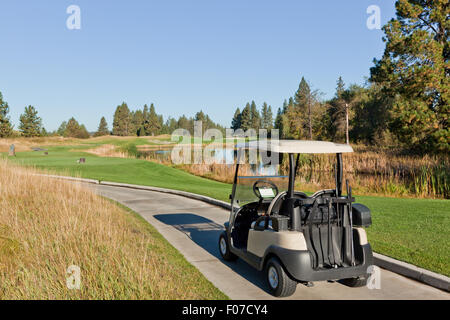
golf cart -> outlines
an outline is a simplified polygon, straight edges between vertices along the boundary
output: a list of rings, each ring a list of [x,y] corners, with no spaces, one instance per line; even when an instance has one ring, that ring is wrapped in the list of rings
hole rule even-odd
[[[347,181],[347,195],[342,195],[342,181],[343,177],[342,154],[353,152],[352,146],[319,141],[282,140],[276,141],[252,141],[236,145],[239,157],[245,150],[257,150],[289,155],[289,176],[239,176],[239,163],[237,163],[231,198],[231,213],[229,221],[225,223],[225,230],[219,237],[219,250],[223,259],[229,261],[240,258],[260,271],[264,270],[270,292],[276,297],[285,297],[294,294],[298,282],[312,287],[314,281],[338,280],[351,287],[359,287],[365,285],[369,276],[368,271],[373,259],[371,247],[367,240],[366,232],[363,228],[371,225],[371,217],[370,210],[362,204],[356,204]],[[294,190],[296,173],[300,154],[336,154],[335,177],[336,185],[334,189],[321,190],[309,196],[302,192]]]

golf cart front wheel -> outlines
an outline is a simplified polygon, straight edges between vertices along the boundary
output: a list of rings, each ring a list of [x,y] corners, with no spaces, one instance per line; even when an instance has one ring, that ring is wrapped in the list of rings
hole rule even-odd
[[[230,251],[228,239],[227,234],[224,232],[220,235],[219,240],[219,251],[223,259],[227,261],[235,261],[238,257],[231,252]]]
[[[292,295],[296,292],[297,283],[295,280],[291,279],[280,262],[277,258],[272,258],[267,262],[265,271],[266,277],[271,294],[277,297],[287,297]]]

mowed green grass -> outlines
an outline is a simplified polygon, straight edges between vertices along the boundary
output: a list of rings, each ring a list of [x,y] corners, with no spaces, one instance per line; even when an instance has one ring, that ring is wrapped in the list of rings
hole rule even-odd
[[[99,157],[76,149],[85,149],[86,146],[73,147],[71,146],[61,146],[59,147],[47,147],[49,155],[45,157],[44,152],[18,152],[16,157],[12,159],[14,162],[28,166],[33,166],[56,173],[62,173],[68,175],[94,179],[104,181],[109,181],[152,186],[189,191],[194,193],[203,194],[220,199],[227,199],[232,188],[227,184],[214,181],[192,175],[184,171],[144,160],[134,159],[113,158]],[[76,161],[83,157],[87,159],[85,164],[78,164]]]
[[[450,272],[450,200],[413,199],[361,196],[356,196],[357,201],[366,205],[372,210],[373,225],[367,229],[370,243],[376,252],[449,276]],[[65,146],[49,148],[49,155],[44,157],[43,152],[28,152],[18,153],[14,161],[25,165],[29,165],[59,173],[93,179],[144,185],[188,191],[227,201],[231,190],[231,185],[210,180],[192,175],[181,170],[151,162],[136,159],[102,158],[76,150],[72,147]],[[82,157],[87,159],[86,164],[77,164],[76,160]]]

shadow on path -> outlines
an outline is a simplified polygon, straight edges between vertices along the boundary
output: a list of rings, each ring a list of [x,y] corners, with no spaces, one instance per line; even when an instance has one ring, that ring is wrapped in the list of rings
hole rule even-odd
[[[173,227],[184,233],[192,239],[197,244],[230,268],[235,272],[258,287],[267,292],[267,286],[264,280],[263,273],[258,271],[240,259],[235,262],[226,262],[221,258],[218,246],[218,240],[220,235],[224,230],[223,226],[213,221],[198,215],[190,213],[171,213],[165,214],[154,215],[155,218],[165,224]]]

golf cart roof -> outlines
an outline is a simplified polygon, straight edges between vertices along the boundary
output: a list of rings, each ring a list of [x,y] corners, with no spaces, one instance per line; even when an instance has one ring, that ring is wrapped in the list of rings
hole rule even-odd
[[[326,154],[349,153],[353,152],[352,146],[345,144],[339,144],[331,142],[321,141],[293,140],[260,140],[258,141],[253,141],[242,143],[238,143],[235,147],[245,149],[258,149],[264,151],[270,151],[278,153],[307,154]]]

